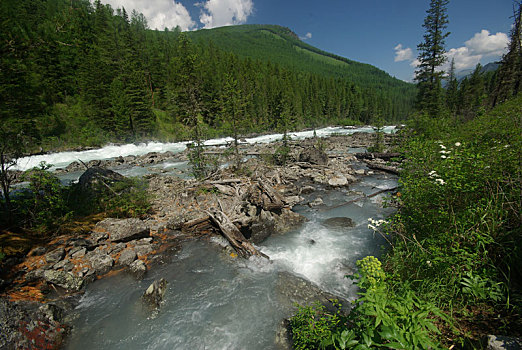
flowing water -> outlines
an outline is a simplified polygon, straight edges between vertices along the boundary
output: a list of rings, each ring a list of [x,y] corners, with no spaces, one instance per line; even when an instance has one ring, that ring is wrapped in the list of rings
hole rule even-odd
[[[285,271],[303,277],[315,283],[325,290],[348,299],[355,297],[355,289],[345,276],[353,271],[357,259],[370,254],[377,255],[385,243],[384,239],[367,228],[368,218],[385,218],[392,210],[381,207],[382,195],[345,205],[339,205],[361,195],[374,193],[383,188],[390,188],[396,186],[396,179],[385,175],[374,175],[364,179],[351,190],[337,191],[320,189],[309,196],[308,201],[320,195],[326,206],[313,209],[299,205],[295,209],[310,220],[300,228],[284,235],[274,235],[257,247],[270,257],[270,261],[258,258],[247,260],[230,257],[221,247],[222,242],[217,238],[210,241],[196,241],[188,243],[167,263],[154,267],[142,281],[136,281],[125,273],[98,281],[89,286],[75,311],[77,317],[67,349],[276,349],[275,336],[280,321],[292,314],[292,306],[280,290]],[[140,297],[151,282],[162,277],[169,282],[164,304],[153,317],[141,302]],[[355,227],[328,228],[322,224],[324,220],[333,217],[351,217],[355,223]]]

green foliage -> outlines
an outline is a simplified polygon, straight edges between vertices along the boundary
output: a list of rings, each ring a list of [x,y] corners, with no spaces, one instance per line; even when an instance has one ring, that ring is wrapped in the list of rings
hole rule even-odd
[[[28,192],[21,198],[17,200],[18,216],[22,219],[24,227],[32,229],[40,233],[56,230],[60,225],[64,223],[72,216],[67,206],[65,195],[65,189],[58,178],[46,170],[51,166],[42,162],[38,168],[34,168],[28,172],[24,174],[24,180],[29,182]]]
[[[109,216],[114,217],[143,217],[150,212],[151,209],[150,196],[147,191],[147,184],[143,179],[135,178],[126,178],[123,180],[115,183],[112,187],[114,194],[101,199],[100,202],[101,209]]]
[[[434,334],[440,333],[435,324],[435,320],[447,320],[446,316],[431,303],[421,299],[405,284],[398,285],[390,284],[386,274],[382,269],[380,261],[372,256],[368,256],[357,262],[359,272],[357,284],[361,289],[359,297],[347,318],[342,316],[338,313],[333,315],[328,314],[321,305],[310,307],[301,307],[296,315],[291,319],[291,323],[294,345],[295,349],[366,349],[377,348],[400,349],[438,349],[442,348],[433,338]]]
[[[327,312],[324,306],[318,303],[308,306],[298,306],[298,310],[295,316],[290,319],[290,325],[292,332],[293,348],[297,350],[312,349],[318,349],[325,340],[331,339],[338,330],[340,333],[345,323],[345,318],[341,313],[340,306],[337,304],[337,311],[333,313]]]

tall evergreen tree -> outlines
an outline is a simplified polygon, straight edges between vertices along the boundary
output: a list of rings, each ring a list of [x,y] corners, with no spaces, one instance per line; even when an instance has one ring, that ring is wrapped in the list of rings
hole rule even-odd
[[[448,82],[446,92],[446,105],[448,109],[453,116],[457,113],[458,93],[458,82],[455,75],[455,65],[454,58],[452,58],[449,71],[448,78]]]
[[[443,95],[441,83],[444,73],[440,68],[445,63],[445,39],[450,33],[445,31],[448,21],[446,11],[449,0],[431,0],[423,26],[425,28],[424,41],[417,46],[419,53],[418,59],[420,63],[415,73],[415,79],[418,85],[417,108],[422,111],[426,112],[429,116],[434,117],[439,115],[443,106]]]
[[[522,90],[521,86],[522,76],[522,3],[518,3],[518,8],[514,12],[514,23],[511,31],[510,38],[509,50],[503,57],[501,65],[498,72],[497,85],[493,93],[492,102],[493,106],[509,98],[518,94]]]

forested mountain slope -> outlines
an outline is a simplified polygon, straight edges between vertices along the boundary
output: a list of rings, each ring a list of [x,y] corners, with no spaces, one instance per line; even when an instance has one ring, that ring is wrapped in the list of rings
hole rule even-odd
[[[23,134],[31,138],[31,144],[53,149],[75,145],[99,145],[109,141],[172,140],[191,137],[191,130],[197,122],[208,136],[230,133],[232,123],[243,132],[299,128],[339,123],[369,123],[377,117],[390,122],[403,119],[411,112],[414,93],[413,85],[402,82],[373,67],[328,54],[299,41],[288,29],[275,26],[241,26],[186,33],[150,30],[143,15],[113,8],[98,1],[78,0],[3,0],[0,4],[0,115],[2,134]]]

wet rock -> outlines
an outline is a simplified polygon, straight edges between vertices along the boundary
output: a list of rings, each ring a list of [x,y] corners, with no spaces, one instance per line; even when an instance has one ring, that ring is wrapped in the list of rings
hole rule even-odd
[[[82,278],[73,275],[72,273],[64,271],[46,270],[43,276],[46,281],[53,284],[61,287],[67,290],[77,291],[81,289],[84,282]]]
[[[314,147],[308,147],[303,150],[299,155],[299,161],[301,162],[305,162],[313,164],[322,165],[327,165],[328,163],[328,155],[323,151]]]
[[[104,231],[108,233],[110,241],[117,243],[120,242],[127,242],[138,239],[148,237],[150,236],[150,228],[141,220],[136,218],[122,219],[107,218],[100,222],[96,226],[96,230]]]
[[[292,348],[292,340],[289,320],[284,319],[278,326],[276,334],[275,343],[276,346],[278,350],[291,350]]]
[[[332,228],[342,228],[355,227],[355,223],[354,222],[351,218],[345,217],[335,217],[331,218],[328,218],[321,223],[325,226]]]
[[[63,247],[59,247],[61,248],[58,248],[45,255],[45,258],[47,262],[53,264],[58,262],[64,258],[65,254],[65,250]]]
[[[159,280],[155,281],[149,286],[145,292],[142,297],[143,301],[154,308],[158,308],[163,300],[167,287],[167,282],[163,277]]]
[[[487,350],[518,350],[522,349],[522,339],[520,338],[507,337],[507,336],[488,335],[487,340]]]
[[[132,264],[136,259],[137,257],[136,252],[132,249],[126,249],[122,251],[118,261],[119,264],[124,266],[128,266]]]
[[[138,259],[133,262],[129,265],[129,269],[132,274],[133,274],[135,278],[140,279],[144,276],[147,270],[146,264],[141,260]]]
[[[295,304],[308,305],[318,302],[325,306],[328,312],[336,312],[336,307],[334,306],[335,300],[343,305],[343,310],[349,310],[350,304],[348,301],[330,293],[324,291],[313,283],[305,279],[292,274],[288,272],[279,272],[276,287],[277,294],[282,306],[289,310],[295,311],[296,309]]]
[[[283,209],[279,215],[274,215],[275,221],[275,230],[277,234],[282,234],[294,229],[298,227],[303,223],[307,221],[305,217],[289,209]]]
[[[303,186],[300,190],[300,194],[309,194],[314,192],[315,190],[316,189],[312,186]]]
[[[310,202],[307,204],[311,207],[316,207],[324,204],[323,200],[321,200],[323,199],[319,197],[317,198],[311,202]]]
[[[250,228],[250,235],[248,238],[250,241],[256,244],[260,243],[263,241],[275,232],[275,220],[271,213],[262,209],[260,214],[256,221],[254,221]]]
[[[335,175],[328,180],[328,184],[331,186],[336,187],[346,186],[348,184],[348,180],[345,176],[338,174],[336,175]]]
[[[87,258],[92,268],[96,273],[98,275],[102,275],[110,271],[114,263],[114,259],[110,256],[101,252],[97,251],[92,254],[89,254]]]

